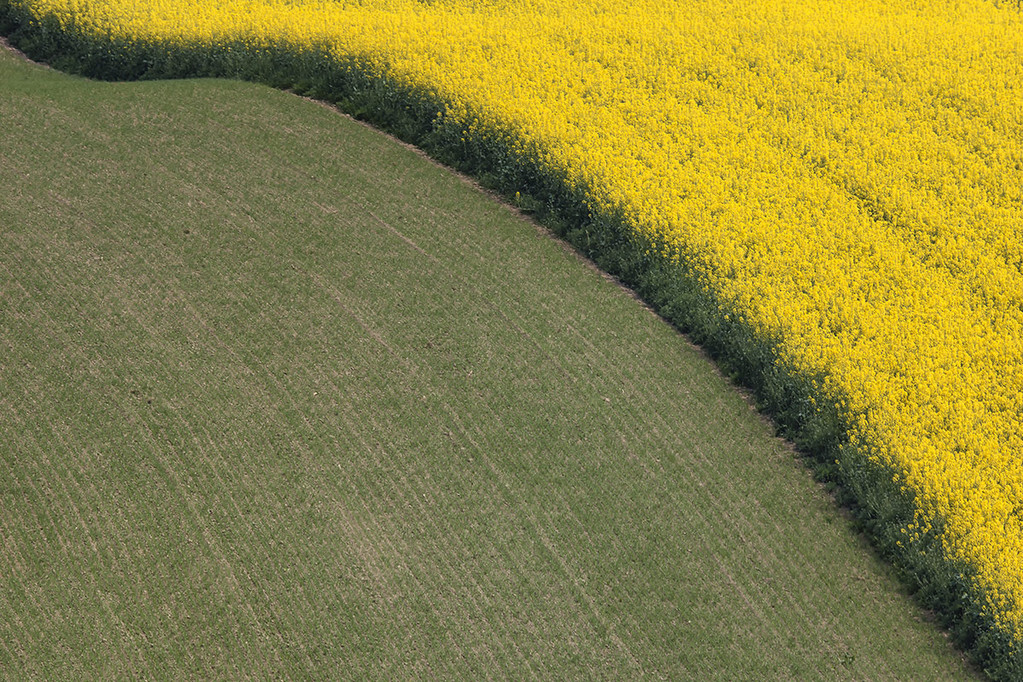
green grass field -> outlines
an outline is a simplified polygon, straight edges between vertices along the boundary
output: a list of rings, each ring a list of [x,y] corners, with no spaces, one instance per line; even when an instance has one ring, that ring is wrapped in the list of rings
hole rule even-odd
[[[0,49],[0,677],[6,679],[764,679],[957,680],[977,677],[878,562],[794,454],[705,357],[624,291],[521,216],[406,147],[323,106],[264,87],[225,81],[95,83],[48,71]]]

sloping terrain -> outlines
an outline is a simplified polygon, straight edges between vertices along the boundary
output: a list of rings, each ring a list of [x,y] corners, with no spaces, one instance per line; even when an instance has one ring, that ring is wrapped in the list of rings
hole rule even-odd
[[[0,677],[8,679],[388,679],[421,678],[971,679],[959,656],[900,592],[789,449],[703,356],[634,299],[520,216],[414,152],[317,104],[262,87],[226,81],[95,83],[54,73],[1,53],[0,58],[0,588]]]

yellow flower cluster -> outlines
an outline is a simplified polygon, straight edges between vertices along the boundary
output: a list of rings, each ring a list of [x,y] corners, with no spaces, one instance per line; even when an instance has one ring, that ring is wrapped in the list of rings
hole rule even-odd
[[[586,190],[593,210],[625,210],[635,230],[651,237],[669,257],[686,257],[720,300],[781,349],[781,362],[800,372],[827,377],[816,399],[837,405],[857,446],[901,472],[900,482],[919,496],[919,514],[911,533],[926,531],[936,517],[944,520],[944,549],[973,566],[997,623],[1018,638],[1023,631],[1023,36],[1023,12],[983,0],[310,0],[8,0],[38,16],[51,14],[76,31],[144,43],[314,46],[338,57],[358,56],[380,75],[436,93],[446,104],[445,114],[484,136],[488,129],[514,130],[514,148]]]

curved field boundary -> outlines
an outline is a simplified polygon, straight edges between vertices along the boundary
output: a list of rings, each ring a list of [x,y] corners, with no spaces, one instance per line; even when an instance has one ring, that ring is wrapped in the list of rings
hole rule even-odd
[[[10,4],[3,5],[5,28],[28,54],[95,77],[113,79],[215,76],[250,79],[306,93],[380,125],[512,197],[601,266],[632,287],[662,315],[709,350],[735,379],[754,389],[764,409],[773,415],[784,434],[817,459],[819,475],[838,484],[883,554],[903,570],[909,582],[918,584],[921,602],[937,610],[962,646],[973,652],[993,676],[1013,680],[1022,668],[1012,633],[996,626],[987,607],[992,597],[980,587],[969,566],[942,556],[940,520],[907,543],[903,530],[916,524],[916,505],[907,490],[897,482],[899,472],[870,461],[848,442],[846,426],[834,409],[815,407],[817,376],[798,375],[778,362],[779,351],[744,324],[740,311],[728,309],[689,266],[659,257],[657,245],[638,239],[623,215],[594,211],[586,198],[588,190],[514,153],[501,130],[475,137],[462,125],[452,127],[436,113],[446,105],[429,92],[390,80],[358,58],[336,58],[286,45],[248,52],[244,43],[220,45],[216,49],[86,42],[54,21],[21,20]]]

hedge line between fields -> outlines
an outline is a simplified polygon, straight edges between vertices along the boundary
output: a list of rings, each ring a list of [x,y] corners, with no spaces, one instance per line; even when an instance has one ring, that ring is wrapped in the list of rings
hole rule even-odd
[[[491,130],[487,136],[468,136],[466,123],[456,124],[443,115],[447,105],[433,93],[396,84],[356,55],[342,62],[323,51],[281,43],[256,50],[240,42],[213,47],[126,43],[84,37],[50,17],[38,18],[12,7],[10,0],[0,0],[0,33],[27,56],[66,72],[103,80],[144,80],[195,77],[223,77],[254,81],[321,100],[421,148],[437,160],[477,179],[483,186],[502,194],[636,293],[662,317],[705,349],[733,381],[754,391],[759,409],[771,416],[780,435],[793,441],[818,479],[826,485],[881,556],[895,567],[905,588],[948,629],[955,643],[993,680],[1023,680],[1023,656],[1010,633],[999,630],[984,610],[985,596],[974,584],[971,567],[943,555],[940,518],[926,536],[910,545],[902,531],[914,519],[914,499],[895,482],[896,471],[874,463],[849,443],[845,426],[834,408],[812,409],[812,377],[799,375],[779,365],[775,345],[759,337],[703,285],[692,265],[674,263],[658,255],[659,249],[631,230],[622,213],[593,214],[585,202],[585,188],[573,187],[565,175],[510,153],[511,132]]]

